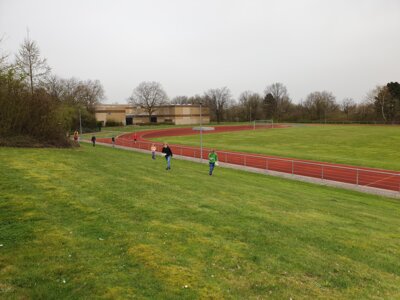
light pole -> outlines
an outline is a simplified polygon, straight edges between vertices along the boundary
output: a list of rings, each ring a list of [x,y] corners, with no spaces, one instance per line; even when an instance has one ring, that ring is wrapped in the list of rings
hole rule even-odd
[[[250,124],[252,120],[252,109],[251,102],[249,107],[250,111],[249,118]]]
[[[79,107],[79,116],[80,130],[80,135],[82,135],[82,127],[81,114],[81,110]]]
[[[203,131],[202,126],[202,104],[200,101],[200,150],[201,164],[203,161],[203,154],[202,137],[202,129]]]

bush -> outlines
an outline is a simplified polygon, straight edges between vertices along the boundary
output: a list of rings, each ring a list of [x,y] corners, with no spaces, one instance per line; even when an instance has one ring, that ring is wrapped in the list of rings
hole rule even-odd
[[[112,121],[107,121],[106,124],[107,127],[112,127],[123,126],[123,123],[122,122]]]
[[[47,146],[66,147],[70,145],[67,134],[70,124],[69,118],[67,112],[61,104],[53,99],[44,89],[38,89],[32,94],[21,79],[17,78],[12,70],[0,74],[0,131],[1,145],[6,146],[16,146],[20,147],[25,146],[32,146],[37,147],[38,145]]]
[[[100,132],[103,126],[103,122],[101,121],[97,121],[96,124],[96,126],[99,132]]]
[[[145,122],[136,124],[136,125],[143,126],[153,126],[168,125],[173,125],[175,124],[171,121],[172,122],[159,122],[155,123],[151,122]]]
[[[63,148],[72,147],[73,145],[69,139],[65,139],[61,141],[48,140],[48,141],[44,140],[40,140],[28,135],[18,135],[16,136],[0,137],[0,147],[18,147],[41,148],[46,147]]]

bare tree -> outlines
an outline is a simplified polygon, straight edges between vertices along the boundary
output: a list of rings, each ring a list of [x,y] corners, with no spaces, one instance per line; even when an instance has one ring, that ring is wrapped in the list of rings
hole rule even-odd
[[[376,108],[377,113],[382,115],[383,120],[386,122],[390,119],[391,112],[391,108],[392,108],[390,104],[391,96],[387,86],[377,86],[374,90],[369,93],[367,97],[372,97],[372,101],[373,101]]]
[[[351,112],[353,112],[356,108],[356,104],[352,98],[344,98],[341,104],[341,109],[346,115],[347,120],[349,120],[349,116]]]
[[[190,99],[186,96],[178,96],[174,97],[171,101],[171,103],[176,104],[186,104],[190,103],[189,100]]]
[[[32,96],[34,92],[34,87],[42,82],[45,77],[49,74],[51,69],[47,64],[47,60],[40,57],[40,51],[35,41],[30,40],[29,35],[21,46],[19,52],[16,56],[16,67],[19,72],[24,76],[28,77],[31,93]]]
[[[62,100],[63,88],[62,80],[63,82],[63,80],[56,75],[52,75],[48,77],[44,86],[45,89],[49,95],[51,95],[52,98],[59,101]]]
[[[104,99],[104,88],[99,80],[93,80],[79,81],[77,78],[63,79],[55,75],[52,75],[47,78],[46,82],[43,86],[47,92],[49,94],[56,100],[72,105],[85,107],[88,111],[93,112],[95,107],[100,101]]]
[[[96,104],[100,103],[101,100],[104,99],[104,90],[102,85],[99,80],[91,81],[93,80],[87,80],[79,83],[75,91],[75,96],[77,100],[80,104],[85,106],[88,111],[93,112],[95,108]]]
[[[309,94],[306,99],[303,103],[304,106],[310,114],[311,118],[315,118],[319,120],[326,120],[327,115],[332,112],[336,110],[338,107],[335,96],[331,93],[326,91],[320,92],[314,92]]]
[[[267,100],[267,96],[272,99],[273,98],[275,102],[275,112],[270,112],[270,113],[274,118],[280,120],[283,116],[283,115],[287,114],[290,109],[292,105],[292,103],[287,91],[287,88],[281,83],[274,83],[271,85],[267,86],[264,92],[265,97],[264,98],[266,102]]]
[[[76,95],[76,90],[77,90],[80,83],[80,81],[73,77],[69,79],[61,79],[60,83],[62,87],[61,96],[62,101],[69,104],[75,105],[79,104]]]
[[[259,94],[251,92],[252,91],[244,91],[239,97],[239,102],[243,108],[246,116],[244,119],[250,121],[255,120],[259,118],[262,101],[262,100]]]
[[[205,96],[201,96],[197,94],[188,98],[189,103],[199,105],[200,103],[204,103],[205,104],[207,102],[204,97]]]
[[[369,99],[369,95],[367,95],[366,99],[363,100],[360,104],[356,105],[355,116],[356,114],[356,120],[365,121],[371,121],[376,120],[376,114],[374,102],[371,102],[371,99]]]
[[[230,90],[226,87],[222,87],[224,88],[212,89],[208,90],[205,94],[205,98],[208,105],[210,109],[215,115],[217,121],[219,124],[222,120],[223,122],[223,117],[224,111],[228,104],[231,100],[232,98]]]
[[[167,102],[168,98],[166,93],[163,89],[161,84],[157,82],[142,82],[135,88],[133,92],[131,97],[129,98],[129,102],[133,105],[142,107],[148,114],[149,118],[149,122],[151,122],[151,118],[153,114],[156,110],[158,106],[163,104]]]

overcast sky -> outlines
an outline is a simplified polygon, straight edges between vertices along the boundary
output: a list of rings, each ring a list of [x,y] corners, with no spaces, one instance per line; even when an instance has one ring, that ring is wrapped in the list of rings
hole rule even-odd
[[[0,0],[0,35],[5,39],[1,47],[13,57],[29,30],[31,39],[37,41],[43,56],[47,58],[53,72],[63,78],[98,79],[103,84],[106,94],[106,103],[124,103],[138,84],[143,81],[157,81],[161,83],[170,98],[181,95],[203,94],[207,89],[227,86],[236,99],[245,90],[262,93],[267,85],[277,82],[285,84],[293,101],[298,102],[311,92],[326,90],[332,92],[340,102],[345,97],[363,100],[367,92],[377,85],[400,80],[400,0],[197,0],[88,1]]]

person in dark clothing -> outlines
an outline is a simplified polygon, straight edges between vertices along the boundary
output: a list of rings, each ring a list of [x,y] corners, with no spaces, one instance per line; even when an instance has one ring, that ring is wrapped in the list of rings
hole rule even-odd
[[[171,157],[173,156],[172,152],[170,148],[167,144],[168,143],[164,143],[162,150],[162,152],[165,156],[167,162],[167,166],[166,170],[170,170],[171,168]]]
[[[112,140],[112,146],[114,149],[115,145],[115,138],[113,135]]]
[[[93,146],[94,147],[95,147],[96,139],[95,135],[94,137],[93,135],[91,139]]]

